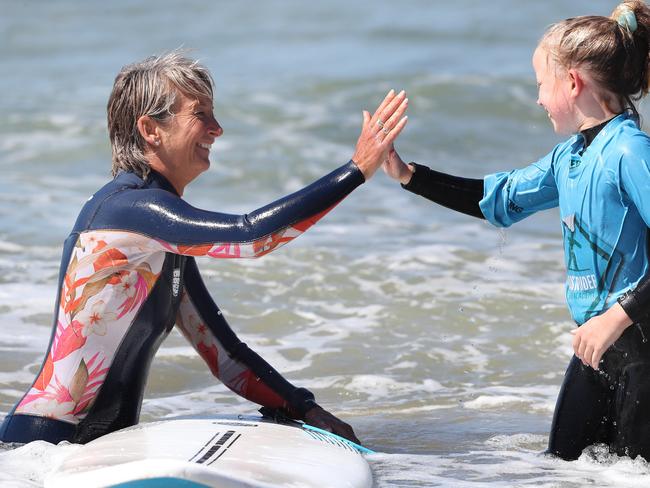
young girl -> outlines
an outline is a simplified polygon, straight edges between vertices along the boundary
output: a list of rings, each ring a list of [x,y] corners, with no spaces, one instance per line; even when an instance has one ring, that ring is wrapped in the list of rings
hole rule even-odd
[[[568,367],[556,406],[549,442],[549,452],[568,460],[577,459],[585,447],[594,443],[607,443],[612,451],[622,455],[650,457],[650,342],[650,306],[650,284],[641,280],[650,270],[649,240],[650,212],[650,137],[640,130],[637,111],[633,103],[647,93],[650,25],[650,8],[642,0],[623,1],[609,17],[589,16],[568,19],[551,26],[540,41],[532,59],[539,89],[538,104],[546,110],[556,132],[573,135],[542,159],[522,169],[488,175],[482,181],[451,176],[414,163],[406,165],[394,150],[383,168],[406,189],[452,209],[487,220],[497,226],[507,227],[538,211],[560,206],[567,273],[566,296],[571,315],[580,327],[574,331],[573,347],[575,354]]]

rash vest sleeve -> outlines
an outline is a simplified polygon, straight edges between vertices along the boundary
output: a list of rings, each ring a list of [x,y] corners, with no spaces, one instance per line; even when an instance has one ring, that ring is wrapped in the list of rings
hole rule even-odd
[[[521,169],[487,175],[484,179],[484,195],[479,204],[482,213],[489,222],[498,227],[508,227],[513,224],[520,221],[538,211],[558,206],[559,196],[552,165],[557,146],[554,151],[539,161]]]
[[[646,135],[636,137],[629,143],[621,148],[619,163],[620,181],[623,199],[629,198],[638,211],[646,226],[650,227],[650,140]],[[643,321],[647,321],[650,314],[650,275],[646,275],[634,288],[629,290],[618,298],[619,303],[630,318],[636,323]]]
[[[237,215],[207,211],[195,208],[171,192],[155,188],[143,188],[137,191],[126,191],[114,190],[110,195],[94,195],[102,202],[97,205],[87,205],[80,215],[75,228],[91,230],[105,229],[131,231],[155,239],[166,251],[186,255],[225,258],[259,257],[272,251],[292,240],[307,230],[364,181],[363,174],[351,160],[346,164],[301,190],[247,214]]]
[[[644,134],[636,137],[621,148],[620,153],[619,168],[622,191],[632,201],[646,225],[650,228],[650,139]]]
[[[177,325],[182,333],[190,342],[207,364],[213,374],[234,392],[251,401],[270,408],[283,410],[293,418],[302,419],[307,411],[316,405],[313,393],[303,388],[297,388],[287,381],[272,367],[237,337],[210,296],[201,278],[196,262],[192,258],[187,261],[185,273],[185,288],[177,318]]]

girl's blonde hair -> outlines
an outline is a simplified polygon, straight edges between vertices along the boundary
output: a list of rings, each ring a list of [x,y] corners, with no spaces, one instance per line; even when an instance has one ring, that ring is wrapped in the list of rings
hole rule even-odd
[[[137,126],[138,119],[145,114],[163,123],[173,116],[173,107],[178,91],[192,97],[213,99],[213,80],[208,70],[196,61],[185,57],[183,51],[175,50],[159,56],[152,56],[140,62],[124,66],[116,78],[107,108],[109,136],[112,148],[112,172],[114,176],[121,171],[131,171],[146,179],[150,169],[149,164],[145,156],[146,144],[139,132]]]
[[[584,16],[567,19],[549,27],[540,41],[540,47],[545,48],[554,61],[564,69],[579,68],[586,71],[590,77],[601,89],[600,95],[604,103],[611,109],[616,105],[624,109],[628,109],[638,114],[635,103],[648,93],[649,86],[650,10],[643,0],[627,0],[618,5],[609,17],[599,16]]]

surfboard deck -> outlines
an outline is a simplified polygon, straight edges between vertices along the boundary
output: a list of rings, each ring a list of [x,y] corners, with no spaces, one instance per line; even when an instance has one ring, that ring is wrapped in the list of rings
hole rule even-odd
[[[57,469],[45,479],[45,488],[69,488],[73,486],[88,488],[115,486],[121,488],[190,488],[207,487],[230,488],[277,488],[281,487],[322,488],[371,488],[372,475],[368,464],[359,451],[361,447],[325,432],[307,429],[295,422],[279,423],[258,417],[220,416],[215,418],[181,419],[141,424],[106,435],[79,448],[68,456]]]

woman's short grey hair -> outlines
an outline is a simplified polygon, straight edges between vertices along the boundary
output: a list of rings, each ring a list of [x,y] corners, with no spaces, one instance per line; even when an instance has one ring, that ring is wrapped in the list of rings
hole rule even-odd
[[[166,122],[174,115],[173,108],[178,91],[190,97],[213,99],[213,80],[208,70],[196,61],[185,57],[183,51],[175,50],[158,56],[152,56],[142,61],[125,66],[116,77],[107,107],[108,127],[112,150],[112,172],[114,176],[121,171],[131,171],[146,179],[150,170],[149,164],[145,156],[146,144],[137,127],[138,118],[146,115],[162,123]]]

